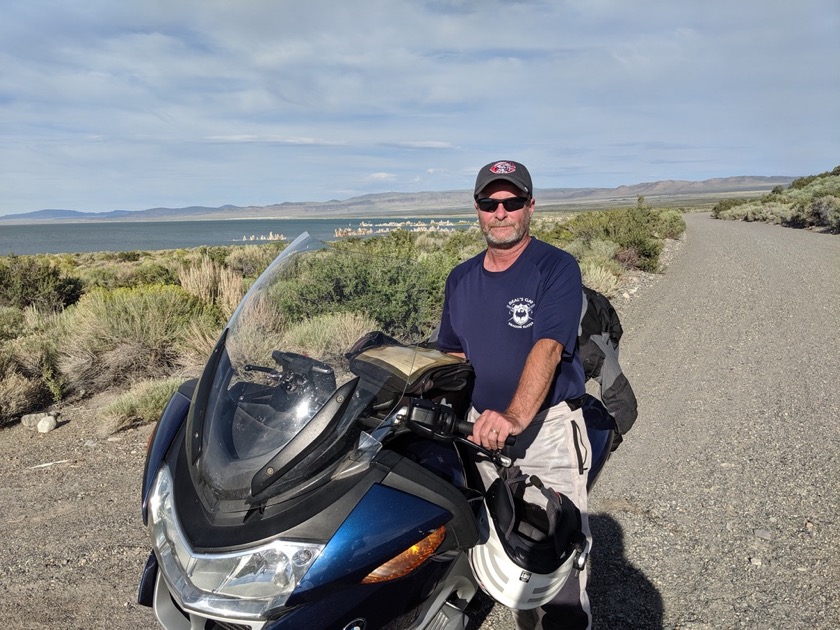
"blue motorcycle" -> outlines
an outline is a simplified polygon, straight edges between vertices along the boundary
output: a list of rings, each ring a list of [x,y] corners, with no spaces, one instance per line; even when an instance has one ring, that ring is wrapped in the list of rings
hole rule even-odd
[[[480,541],[485,492],[473,461],[486,456],[502,468],[511,464],[502,453],[486,451],[465,438],[471,426],[461,420],[468,404],[471,375],[470,364],[410,340],[429,331],[369,319],[359,270],[368,262],[349,247],[328,246],[304,234],[287,247],[256,281],[234,313],[213,350],[201,377],[185,383],[169,402],[150,439],[142,487],[142,515],[153,545],[140,581],[138,602],[153,608],[161,625],[169,630],[408,629],[456,630],[468,627],[467,606],[480,588],[469,565],[468,551]],[[388,270],[414,316],[432,304],[423,285],[411,286],[412,270],[395,263]],[[610,453],[613,429],[588,427],[594,455],[590,481],[594,480]],[[569,553],[576,567],[585,562],[587,550],[570,534]],[[361,335],[366,325],[384,332]],[[432,312],[416,321],[434,322]],[[326,322],[331,335],[319,335]]]

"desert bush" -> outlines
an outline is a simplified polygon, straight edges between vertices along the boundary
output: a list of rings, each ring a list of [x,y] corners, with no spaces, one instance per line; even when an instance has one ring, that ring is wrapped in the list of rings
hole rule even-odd
[[[43,310],[60,310],[78,300],[82,292],[82,283],[78,278],[65,276],[54,266],[45,261],[32,256],[20,256],[10,255],[0,262],[0,306],[10,306],[22,309],[31,305]]]
[[[660,218],[663,211],[642,207],[637,208],[601,211],[585,212],[576,215],[563,226],[576,238],[590,244],[594,240],[606,240],[616,243],[620,249],[634,248],[639,260],[638,267],[644,271],[654,272],[658,270],[658,258],[663,245],[663,228]]]
[[[59,347],[61,372],[72,390],[100,391],[133,380],[168,376],[176,366],[181,349],[179,345],[191,323],[210,329],[218,327],[218,314],[179,287],[154,285],[146,287],[116,289],[111,291],[96,290],[84,296],[74,308],[67,313],[67,325],[72,334],[63,339]]]
[[[380,329],[379,323],[360,313],[330,313],[307,319],[289,328],[284,335],[283,347],[293,351],[319,357],[337,356],[346,353],[358,339],[368,332]]]
[[[14,370],[10,370],[0,373],[0,426],[10,423],[24,414],[34,412],[49,403],[50,395],[43,382],[38,378],[26,376]]]
[[[224,262],[227,267],[244,278],[254,278],[260,275],[264,271],[277,255],[277,251],[273,247],[253,246],[242,246],[232,247]]]
[[[181,287],[207,304],[218,306],[224,317],[229,318],[246,292],[246,284],[241,275],[227,267],[220,264],[205,255],[194,265],[182,265],[179,270],[178,276]]]
[[[30,328],[27,322],[32,319],[38,317],[36,310],[31,307],[21,314],[22,322],[21,333],[14,338],[0,342],[0,424],[23,414],[35,411],[61,399],[63,392],[63,382],[57,367],[58,356],[56,350],[56,341],[62,332],[60,326],[39,330],[37,326]],[[40,316],[52,320],[59,316]]]
[[[179,284],[186,292],[198,298],[209,305],[214,304],[217,298],[218,286],[218,274],[220,265],[205,255],[196,265],[189,264],[181,266],[178,271]]]
[[[144,380],[132,386],[130,390],[120,396],[113,402],[102,409],[101,414],[104,423],[102,430],[106,433],[114,433],[120,430],[139,424],[153,422],[159,418],[171,397],[183,382],[182,378],[168,378],[160,380]]]
[[[41,384],[41,391],[55,402],[62,398],[64,391],[64,382],[58,366],[57,342],[66,334],[63,312],[41,311],[32,305],[22,311],[22,325],[17,336],[0,344],[7,363],[12,370],[30,380]],[[4,370],[0,366],[0,374]]]
[[[302,261],[301,277],[278,290],[275,299],[289,324],[319,315],[335,312],[338,307],[347,312],[362,313],[379,323],[383,330],[396,337],[415,339],[431,332],[437,322],[443,300],[443,277],[453,265],[445,265],[446,256],[428,258],[421,262],[417,256],[412,256],[410,246],[404,241],[385,248],[387,256],[378,255],[384,244],[366,244],[354,253],[321,252],[318,256]],[[349,244],[342,249],[349,252],[354,245]]]
[[[177,359],[177,373],[187,378],[192,378],[200,376],[223,330],[222,323],[212,328],[201,322],[191,322],[183,332],[183,337],[179,344],[180,353]]]
[[[660,237],[668,239],[677,239],[685,230],[686,226],[683,212],[675,209],[666,209],[659,212],[658,226],[656,232]]]
[[[712,217],[717,218],[730,218],[738,214],[732,210],[749,202],[747,199],[730,198],[719,201],[712,209]]]
[[[178,280],[176,271],[169,266],[160,262],[146,262],[134,268],[126,274],[123,286],[131,287],[143,285],[162,284],[177,284]]]
[[[826,195],[815,198],[808,207],[807,218],[810,224],[817,226],[823,226],[827,228],[829,232],[836,233],[840,233],[840,195]]]
[[[607,268],[592,262],[583,262],[581,265],[582,280],[584,285],[602,293],[608,297],[614,296],[619,283],[620,277]]]
[[[595,262],[610,262],[615,260],[615,256],[619,249],[618,245],[611,241],[600,239],[594,239],[588,243],[588,250],[582,253],[583,256]]]
[[[574,239],[562,245],[562,248],[573,256],[579,261],[580,261],[588,250],[588,243],[582,239]]]
[[[25,331],[25,321],[23,312],[20,308],[11,306],[0,306],[0,342],[16,338]]]
[[[483,235],[478,227],[471,227],[464,230],[459,230],[449,235],[442,248],[442,253],[457,263],[468,259],[482,251],[485,246],[485,241]]]
[[[796,228],[819,227],[833,233],[840,233],[840,223],[838,206],[840,197],[840,165],[832,171],[797,179],[793,181],[788,189],[782,190],[777,187],[770,193],[758,199],[744,200],[727,200],[719,202],[713,209],[712,216],[716,218],[768,222]]]
[[[247,292],[247,285],[245,281],[239,273],[226,267],[219,269],[217,298],[216,303],[222,314],[227,319],[232,315],[239,303]]]
[[[440,250],[444,246],[450,235],[443,233],[434,233],[429,232],[425,233],[422,233],[417,236],[414,243],[417,250],[423,252],[431,252]]]
[[[58,402],[63,397],[65,390],[65,382],[59,368],[59,355],[57,349],[57,343],[60,336],[59,331],[46,331],[44,332],[35,332],[21,336],[9,342],[9,349],[17,372],[28,378],[42,383],[44,394],[48,393],[53,402]]]

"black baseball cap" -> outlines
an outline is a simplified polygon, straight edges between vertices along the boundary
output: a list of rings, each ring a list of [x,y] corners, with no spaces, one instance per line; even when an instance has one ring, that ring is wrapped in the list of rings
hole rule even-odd
[[[479,193],[490,183],[497,180],[505,180],[514,184],[528,196],[532,196],[532,182],[531,177],[526,167],[518,162],[507,160],[502,160],[489,163],[480,170],[477,176],[474,193],[474,198],[478,198]]]

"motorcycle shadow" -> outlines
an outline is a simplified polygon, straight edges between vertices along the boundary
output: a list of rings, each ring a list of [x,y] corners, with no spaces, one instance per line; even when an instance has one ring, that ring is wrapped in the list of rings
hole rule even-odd
[[[620,524],[607,514],[590,514],[590,525],[594,543],[590,560],[590,571],[587,589],[593,617],[592,630],[604,629],[615,630],[643,629],[658,630],[663,628],[663,603],[661,595],[640,569],[632,565],[624,556],[624,534]],[[508,630],[514,626],[510,612],[480,591],[468,607],[470,622],[466,630]]]

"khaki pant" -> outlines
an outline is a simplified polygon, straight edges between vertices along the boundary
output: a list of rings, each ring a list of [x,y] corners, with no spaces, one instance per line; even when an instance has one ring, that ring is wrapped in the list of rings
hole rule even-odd
[[[586,487],[588,472],[591,466],[591,450],[581,409],[572,411],[564,401],[537,415],[524,432],[517,437],[516,445],[504,448],[504,453],[512,458],[523,474],[539,476],[545,486],[569,497],[580,511],[583,533],[591,544],[591,537],[588,518],[588,498]],[[518,630],[587,629],[591,627],[591,615],[586,588],[588,568],[576,575],[574,571],[556,597],[540,609],[513,611]],[[480,461],[478,467],[486,488],[498,476],[494,465],[487,461]],[[527,501],[542,504],[546,499],[534,488],[527,488],[525,497]],[[474,422],[479,414],[472,408],[467,419]]]

